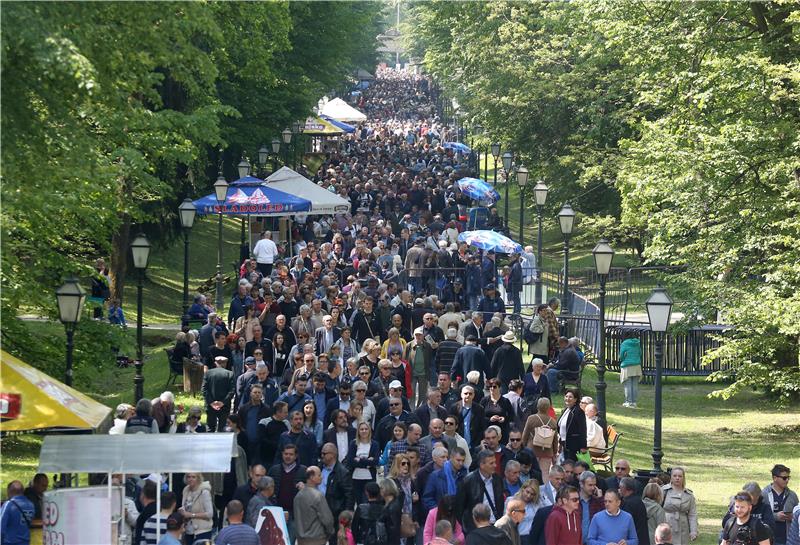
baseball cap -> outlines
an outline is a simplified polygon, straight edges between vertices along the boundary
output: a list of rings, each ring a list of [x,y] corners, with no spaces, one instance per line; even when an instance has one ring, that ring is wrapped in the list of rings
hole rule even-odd
[[[389,388],[392,389],[402,389],[402,385],[400,381],[398,380],[394,380],[389,384]]]
[[[253,365],[256,363],[256,359],[252,356],[248,356],[250,357],[245,358],[244,363],[246,365]]]

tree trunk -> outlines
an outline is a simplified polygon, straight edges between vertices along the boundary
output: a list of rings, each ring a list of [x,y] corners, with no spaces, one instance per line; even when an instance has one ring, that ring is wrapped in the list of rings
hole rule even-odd
[[[130,229],[131,225],[130,216],[125,214],[121,223],[117,231],[112,238],[112,248],[110,272],[110,279],[111,283],[110,290],[112,299],[117,299],[122,306],[125,281],[127,271],[128,259],[128,250],[130,246]]]

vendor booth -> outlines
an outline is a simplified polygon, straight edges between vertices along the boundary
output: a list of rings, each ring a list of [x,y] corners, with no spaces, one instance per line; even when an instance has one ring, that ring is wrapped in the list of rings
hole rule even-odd
[[[366,121],[367,116],[355,108],[354,108],[338,97],[326,102],[320,112],[321,115],[329,117],[336,120],[348,123],[358,123]]]
[[[40,454],[39,473],[107,473],[107,486],[55,489],[45,493],[43,509],[43,542],[63,545],[122,544],[130,542],[130,536],[125,535],[125,525],[122,520],[124,493],[121,487],[112,486],[112,474],[126,474],[133,475],[198,472],[205,473],[225,473],[230,471],[232,457],[237,453],[235,437],[232,433],[210,433],[206,434],[179,434],[75,435],[46,435]],[[156,512],[160,512],[160,494],[156,494]]]

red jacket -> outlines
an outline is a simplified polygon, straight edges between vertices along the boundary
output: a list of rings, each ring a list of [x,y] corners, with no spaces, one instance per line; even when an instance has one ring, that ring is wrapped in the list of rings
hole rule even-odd
[[[582,541],[581,524],[581,513],[580,509],[568,514],[560,505],[556,505],[548,517],[546,522],[545,529],[546,545],[581,545]]]

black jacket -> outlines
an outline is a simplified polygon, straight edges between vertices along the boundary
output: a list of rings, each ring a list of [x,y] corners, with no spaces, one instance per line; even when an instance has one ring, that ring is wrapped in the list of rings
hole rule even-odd
[[[471,420],[470,429],[470,437],[465,437],[464,424],[462,416],[463,401],[458,401],[449,408],[448,414],[458,416],[459,420],[458,433],[466,439],[471,448],[478,446],[483,438],[484,431],[486,427],[485,414],[483,408],[476,402],[472,402],[472,411],[473,415]]]
[[[444,419],[447,415],[446,409],[442,406],[437,406],[435,413],[431,414],[430,408],[427,402],[423,402],[414,412],[414,418],[421,427],[424,435],[429,431],[429,425],[431,420],[435,418]]]
[[[462,514],[462,527],[465,534],[468,534],[475,529],[475,525],[472,515],[472,509],[479,503],[483,503],[486,489],[480,472],[476,470],[467,475],[461,483],[459,483],[456,496],[456,507],[455,511]],[[493,510],[495,519],[501,518],[504,513],[504,488],[503,479],[496,473],[492,475],[492,481],[494,509]]]
[[[375,437],[381,449],[393,438],[393,429],[395,424],[398,420],[406,423],[407,425],[413,422],[413,418],[410,412],[403,411],[399,418],[396,418],[390,414],[385,416],[376,424],[375,431]]]
[[[323,445],[327,443],[331,443],[339,448],[336,437],[337,431],[335,428],[327,428],[323,433]],[[353,426],[348,426],[347,430],[348,446],[352,440],[355,439],[356,434],[356,430],[351,427]]]
[[[382,500],[375,500],[377,501],[359,504],[354,515],[351,530],[356,543],[364,544],[367,536],[367,530],[383,517],[384,509],[384,505]]]
[[[480,528],[475,529],[469,533],[466,537],[465,545],[513,545],[508,535],[502,530],[490,524],[490,525]]]
[[[650,545],[646,506],[644,504],[641,498],[634,493],[630,496],[624,499],[621,509],[631,514],[633,520],[640,545]]]
[[[586,419],[584,413],[577,404],[570,409],[565,409],[558,421],[558,429],[560,429],[560,423],[562,419],[567,418],[567,423],[566,428],[567,432],[566,437],[561,437],[560,441],[564,442],[566,451],[573,453],[583,449],[587,448],[586,439]]]
[[[494,353],[491,364],[491,377],[500,380],[502,384],[508,385],[511,380],[516,379],[522,379],[525,373],[523,362],[522,354],[519,348],[512,343],[504,342]]]
[[[381,455],[381,450],[376,440],[372,440],[371,442],[368,459],[362,459],[357,462],[355,460],[357,449],[357,445],[355,440],[350,442],[347,458],[346,457],[345,464],[351,473],[357,468],[362,468],[369,469],[372,475],[372,479],[374,480],[376,476],[376,470],[379,459]]]
[[[537,510],[532,523],[529,538],[529,543],[532,545],[546,545],[545,530],[546,521],[553,509],[553,504],[548,506],[542,507]]]
[[[325,497],[329,507],[335,519],[338,519],[338,516],[342,511],[352,509],[353,501],[352,479],[350,473],[345,466],[337,461],[328,477],[326,485]]]

